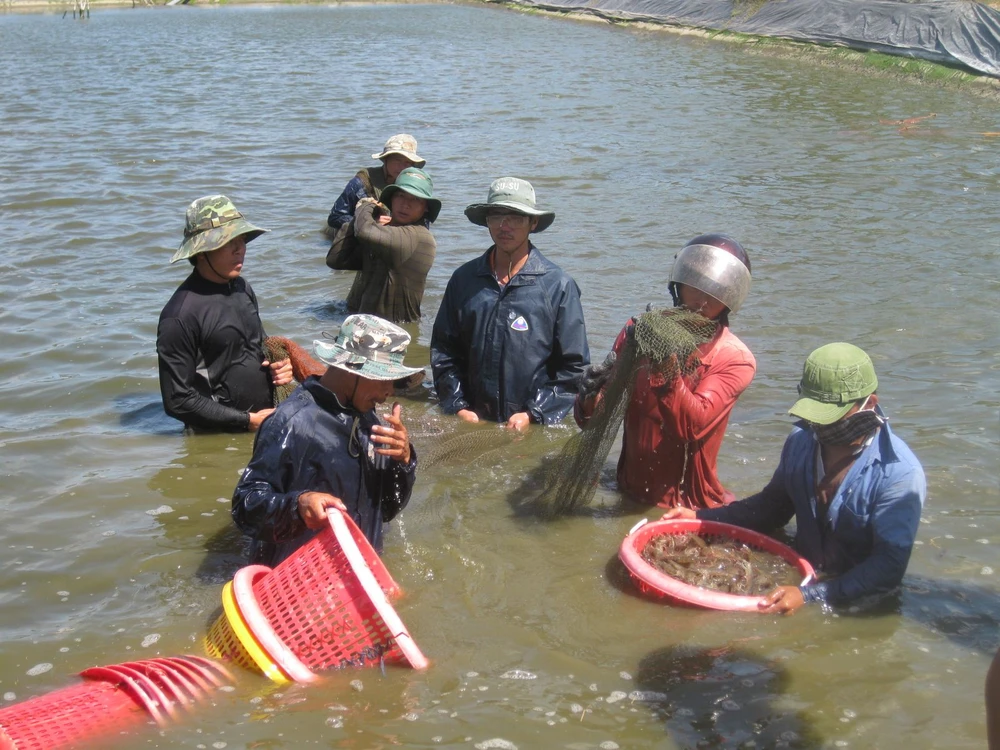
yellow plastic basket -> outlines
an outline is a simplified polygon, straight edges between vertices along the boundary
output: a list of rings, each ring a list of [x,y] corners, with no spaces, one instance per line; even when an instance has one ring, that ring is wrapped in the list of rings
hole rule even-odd
[[[291,682],[288,678],[258,643],[244,622],[237,605],[232,588],[232,582],[227,582],[223,589],[222,598],[224,611],[211,627],[205,639],[205,647],[208,655],[214,658],[228,659],[249,670],[262,673],[274,682],[281,684]]]

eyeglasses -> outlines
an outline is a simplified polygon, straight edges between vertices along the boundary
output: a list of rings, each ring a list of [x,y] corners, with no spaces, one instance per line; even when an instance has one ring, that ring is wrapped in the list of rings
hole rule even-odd
[[[486,222],[489,227],[497,228],[501,227],[505,224],[511,228],[522,228],[528,224],[530,217],[523,214],[488,214],[486,217]]]

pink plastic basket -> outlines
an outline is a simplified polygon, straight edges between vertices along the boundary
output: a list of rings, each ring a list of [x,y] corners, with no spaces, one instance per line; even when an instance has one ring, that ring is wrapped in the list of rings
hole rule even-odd
[[[54,750],[73,747],[148,721],[149,716],[129,691],[112,682],[98,681],[88,681],[62,689],[7,707],[0,709],[0,748],[10,748],[18,750]]]
[[[387,598],[401,596],[401,591],[365,537],[350,518],[339,512],[330,512],[330,526],[280,564],[268,575],[254,579],[253,593],[262,613],[277,636],[309,670],[318,670],[376,665],[383,661],[406,661],[416,670],[429,666]]]
[[[650,540],[663,534],[695,533],[704,536],[723,536],[737,540],[757,549],[777,555],[796,567],[804,577],[803,585],[816,575],[810,563],[789,547],[763,534],[729,524],[697,519],[678,519],[648,523],[645,519],[633,527],[620,546],[619,557],[644,594],[676,603],[708,609],[753,612],[759,611],[758,604],[761,597],[729,594],[687,584],[658,570],[643,559],[641,554]]]

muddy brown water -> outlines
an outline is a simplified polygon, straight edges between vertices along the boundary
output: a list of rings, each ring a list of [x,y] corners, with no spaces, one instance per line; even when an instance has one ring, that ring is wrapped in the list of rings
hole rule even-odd
[[[0,706],[66,686],[85,667],[196,651],[243,550],[228,518],[229,496],[253,445],[248,435],[185,436],[159,407],[154,348],[156,316],[187,270],[166,263],[181,234],[184,207],[196,196],[223,191],[256,223],[274,230],[251,245],[245,272],[261,300],[266,328],[304,343],[339,324],[350,278],[329,273],[319,229],[340,188],[392,132],[415,134],[445,206],[434,229],[440,246],[409,360],[427,365],[431,322],[451,271],[486,248],[488,238],[461,215],[503,173],[527,177],[558,219],[536,244],[580,282],[594,358],[603,356],[626,317],[666,300],[666,276],[676,250],[701,231],[726,230],[747,243],[755,270],[751,297],[732,325],[758,357],[758,375],[734,412],[719,465],[724,482],[740,496],[762,488],[776,465],[802,359],[822,342],[849,339],[872,352],[891,423],[924,463],[931,492],[901,596],[874,609],[828,612],[814,606],[786,619],[675,608],[635,596],[614,560],[622,538],[648,512],[621,503],[613,484],[614,451],[595,502],[585,511],[551,523],[514,512],[523,479],[569,436],[571,427],[534,431],[497,452],[439,463],[422,472],[411,504],[387,537],[385,561],[406,593],[398,610],[433,666],[421,674],[396,669],[333,673],[322,685],[276,688],[249,674],[186,720],[163,731],[145,726],[117,742],[126,748],[366,748],[983,747],[983,674],[998,641],[998,482],[997,173],[998,104],[961,92],[761,55],[703,40],[461,5],[160,8],[97,11],[83,24],[55,15],[0,15],[0,331],[0,508]],[[403,401],[405,412],[421,440],[498,429],[459,425],[437,413],[427,390]],[[905,132],[879,122],[937,114]]]

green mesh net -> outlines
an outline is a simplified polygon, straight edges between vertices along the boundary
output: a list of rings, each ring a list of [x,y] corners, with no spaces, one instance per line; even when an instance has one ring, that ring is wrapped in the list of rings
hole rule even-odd
[[[588,504],[596,493],[600,472],[616,439],[640,371],[645,369],[651,380],[663,383],[665,388],[679,376],[689,376],[699,367],[698,347],[712,339],[718,328],[718,322],[680,308],[650,310],[636,318],[588,422],[582,431],[567,441],[559,455],[548,462],[542,471],[542,492],[529,502],[534,512],[543,516],[561,515]]]

